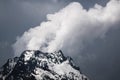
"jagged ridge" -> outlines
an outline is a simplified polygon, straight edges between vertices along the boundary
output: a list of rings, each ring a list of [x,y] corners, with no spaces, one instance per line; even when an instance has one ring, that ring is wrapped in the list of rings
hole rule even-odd
[[[51,53],[44,53],[38,50],[27,50],[23,52],[20,57],[16,57],[12,59],[8,59],[7,63],[4,65],[3,66],[0,71],[0,80],[89,80],[84,75],[80,73],[79,67],[76,66],[73,61],[72,58],[68,57],[65,57],[62,52],[61,50],[57,52]]]

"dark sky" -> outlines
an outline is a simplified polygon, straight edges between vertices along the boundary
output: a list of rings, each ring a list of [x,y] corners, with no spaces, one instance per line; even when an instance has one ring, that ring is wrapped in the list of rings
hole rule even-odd
[[[12,45],[15,41],[17,36],[18,36],[22,35],[25,31],[32,27],[39,25],[41,22],[46,20],[46,15],[49,13],[53,13],[59,10],[64,7],[71,2],[76,1],[81,3],[85,9],[90,9],[88,8],[92,7],[97,3],[103,6],[105,6],[108,1],[109,0],[0,0],[0,66],[4,64],[5,63],[7,59],[14,56],[14,53],[12,49]],[[82,72],[86,75],[92,80],[120,80],[120,48],[120,35],[119,37],[120,31],[120,23],[116,24],[115,23],[116,28],[112,29],[109,30],[106,34],[105,38],[103,39],[99,38],[95,39],[92,43],[86,43],[85,47],[81,52],[80,50],[80,55],[74,56],[72,56],[76,63],[77,65],[78,63],[80,67]]]

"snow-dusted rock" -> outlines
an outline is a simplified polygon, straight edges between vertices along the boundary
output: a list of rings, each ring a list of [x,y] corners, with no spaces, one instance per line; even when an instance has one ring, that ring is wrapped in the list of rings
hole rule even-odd
[[[88,80],[88,78],[81,73],[79,69],[80,68],[76,66],[73,61],[72,58],[68,57],[65,57],[62,52],[61,50],[57,52],[51,53],[44,53],[40,51],[36,50],[27,50],[23,52],[20,57],[16,57],[13,59],[9,59],[5,65],[3,65],[3,66],[0,70],[0,80]]]

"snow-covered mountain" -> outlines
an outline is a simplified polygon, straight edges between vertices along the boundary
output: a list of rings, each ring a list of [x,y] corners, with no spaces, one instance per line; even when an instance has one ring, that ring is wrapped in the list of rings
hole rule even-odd
[[[65,57],[62,52],[63,51],[60,51],[52,53],[44,53],[40,51],[36,50],[27,50],[23,52],[20,57],[16,57],[12,59],[8,59],[8,61],[3,66],[0,70],[0,80],[88,80],[88,78],[81,73],[79,67],[76,66],[73,61],[72,58],[68,57]]]

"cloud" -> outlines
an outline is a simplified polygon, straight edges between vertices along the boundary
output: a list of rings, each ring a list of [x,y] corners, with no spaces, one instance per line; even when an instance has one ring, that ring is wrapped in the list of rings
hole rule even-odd
[[[27,32],[26,30],[22,36],[17,38],[17,41],[13,44],[13,48],[15,52],[15,55],[20,55],[20,53],[27,49],[34,50],[40,50],[44,52],[53,52],[57,50],[62,49],[64,52],[72,54],[73,53],[76,51],[79,52],[84,46],[85,41],[90,42],[93,40],[98,37],[104,37],[106,32],[111,28],[111,25],[113,25],[119,22],[120,22],[120,0],[112,0],[108,2],[105,7],[103,7],[97,4],[92,8],[91,8],[88,10],[84,9],[80,3],[76,2],[71,3],[67,6],[59,11],[53,14],[48,14],[47,16],[47,20],[46,22],[42,22],[39,26],[32,28],[30,28]]]

